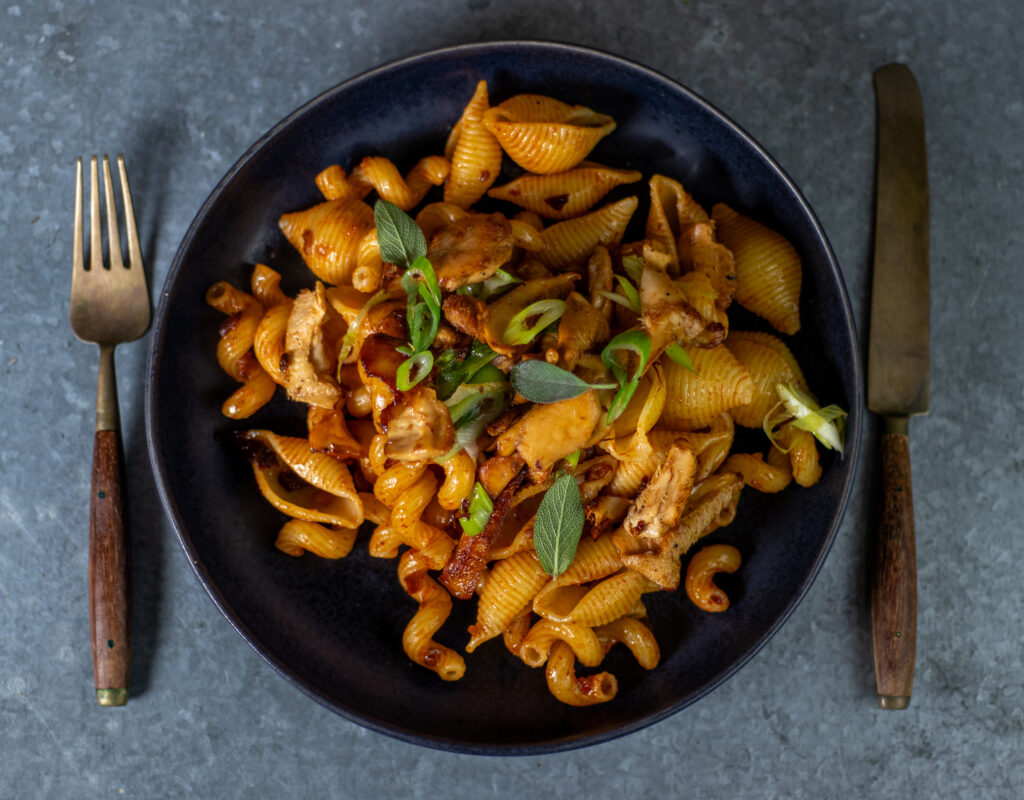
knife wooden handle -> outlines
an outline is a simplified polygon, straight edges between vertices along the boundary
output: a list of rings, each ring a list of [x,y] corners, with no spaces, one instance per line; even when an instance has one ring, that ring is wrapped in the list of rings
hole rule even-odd
[[[916,574],[915,535],[909,447],[909,440],[904,428],[903,432],[888,431],[883,434],[881,445],[882,473],[881,484],[882,502],[875,554],[875,566],[871,591],[872,623],[875,674],[880,706],[887,709],[902,709],[909,705],[914,675],[916,640]]]
[[[95,684],[100,705],[123,705],[126,701],[131,650],[130,549],[125,526],[122,489],[124,468],[120,435],[118,430],[99,430],[95,433],[90,512],[89,574],[90,625]]]

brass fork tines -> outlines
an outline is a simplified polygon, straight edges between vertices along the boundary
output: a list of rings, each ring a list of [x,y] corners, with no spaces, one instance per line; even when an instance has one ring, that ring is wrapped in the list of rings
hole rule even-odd
[[[73,244],[73,268],[70,313],[72,330],[79,339],[100,345],[90,516],[89,571],[90,621],[96,694],[99,703],[108,707],[126,703],[131,649],[130,622],[130,549],[124,519],[122,492],[124,467],[114,365],[114,346],[143,336],[150,323],[150,303],[129,187],[123,157],[118,158],[129,257],[127,266],[123,262],[109,159],[102,157],[107,230],[107,264],[104,265],[97,156],[91,158],[90,256],[88,269],[85,265],[83,234],[83,174],[81,157],[77,160]]]

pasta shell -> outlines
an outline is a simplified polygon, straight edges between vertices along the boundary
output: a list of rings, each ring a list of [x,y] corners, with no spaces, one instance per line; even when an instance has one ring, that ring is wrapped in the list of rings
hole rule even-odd
[[[529,607],[531,602],[548,578],[534,552],[525,551],[498,562],[492,569],[480,594],[476,624],[470,627],[471,640],[466,647],[467,652],[473,652],[480,644],[501,634],[516,617]]]
[[[733,408],[730,413],[737,424],[747,427],[760,428],[769,412],[780,402],[775,388],[778,383],[794,383],[806,390],[806,382],[794,356],[781,340],[769,333],[732,331],[724,346],[749,370],[754,388],[752,399],[748,404]]]
[[[555,642],[562,641],[569,645],[576,657],[585,667],[597,667],[603,659],[604,653],[601,642],[590,626],[569,622],[556,622],[544,619],[536,623],[529,631],[520,645],[519,656],[527,665],[535,668],[544,665]]]
[[[630,612],[645,591],[651,591],[659,588],[642,575],[631,570],[627,570],[603,580],[590,589],[573,610],[570,616],[570,621],[589,626],[596,626],[606,624]]]
[[[241,419],[249,417],[270,401],[277,387],[261,366],[252,350],[263,313],[263,305],[255,298],[223,281],[211,285],[205,296],[207,303],[222,313],[229,315],[219,329],[220,337],[217,347],[217,359],[222,369],[235,380],[243,384],[222,404],[222,414],[233,419]]]
[[[612,118],[581,106],[572,106],[542,95],[518,95],[489,110],[484,116],[484,123],[500,144],[502,149],[518,164],[529,172],[544,174],[566,171],[580,163],[600,140],[616,127]]]
[[[649,627],[637,619],[623,617],[610,623],[595,628],[594,632],[597,636],[605,653],[618,642],[627,646],[639,663],[644,669],[650,670],[656,667],[660,660],[660,650],[653,634]]]
[[[404,179],[392,160],[383,157],[369,156],[363,159],[352,172],[347,182],[356,196],[363,198],[374,190],[383,199],[407,211],[419,204],[432,186],[441,186],[450,173],[450,162],[442,156],[433,155],[421,159]]]
[[[285,553],[297,557],[307,551],[322,558],[333,559],[343,558],[351,552],[357,535],[357,528],[348,528],[337,526],[326,527],[315,522],[293,519],[286,523],[280,530],[275,542],[275,547]]]
[[[251,283],[252,295],[267,309],[290,302],[290,298],[280,289],[281,274],[264,264],[256,264],[251,275]]]
[[[792,244],[777,232],[733,210],[723,203],[714,205],[712,212],[719,241],[731,250],[735,258],[737,278],[735,300],[746,308],[765,319],[775,328],[785,334],[794,334],[800,329],[799,306],[802,275],[801,260]]]
[[[786,488],[792,480],[792,471],[788,464],[777,466],[766,462],[761,454],[734,453],[727,459],[722,467],[724,471],[734,472],[742,476],[745,485],[764,493],[776,493]]]
[[[573,265],[584,265],[598,245],[612,246],[620,243],[629,222],[638,205],[637,197],[629,197],[577,218],[557,223],[543,230],[540,235],[544,243],[544,249],[537,254],[541,262],[550,269],[557,272]]]
[[[436,641],[432,638],[449,616],[452,608],[451,598],[447,591],[428,575],[429,562],[416,550],[410,550],[403,554],[398,571],[399,579],[406,592],[421,605],[404,630],[402,640],[404,651],[413,662],[432,670],[445,681],[459,680],[465,673],[465,662],[461,655]]]
[[[287,239],[300,253],[311,271],[319,278],[327,283],[349,285],[357,265],[360,246],[363,238],[374,226],[373,210],[367,204],[355,199],[344,199],[325,202],[305,210],[282,215],[279,220],[279,226]]]
[[[252,463],[261,491],[274,506],[290,516],[315,522],[326,522],[348,527],[356,527],[363,522],[362,502],[354,487],[350,473],[343,463],[322,453],[312,452],[306,439],[281,436],[265,430],[251,430],[242,434],[243,439],[256,444],[273,453],[276,458],[268,459],[257,456]],[[303,485],[293,488],[282,483],[281,472],[286,469],[300,478]]]
[[[546,666],[546,675],[549,691],[559,702],[578,707],[583,707],[608,702],[616,696],[618,687],[617,680],[614,675],[606,671],[578,677],[575,672],[575,656],[570,646],[562,641],[557,641],[553,644]]]
[[[546,175],[524,175],[503,186],[491,189],[487,196],[513,203],[548,219],[563,220],[578,216],[587,211],[598,202],[612,189],[620,185],[639,181],[642,176],[641,172],[615,169],[595,164],[585,164],[574,170]]]
[[[673,430],[694,430],[708,424],[725,411],[750,402],[754,394],[754,384],[749,372],[724,346],[709,349],[684,347],[693,365],[695,373],[663,356],[662,360],[667,386],[667,402],[658,424]]]
[[[446,152],[451,161],[450,171],[444,189],[444,202],[463,208],[467,208],[481,198],[498,177],[501,167],[502,151],[499,143],[482,122],[489,105],[486,81],[480,81],[472,98],[466,107],[449,141]]]
[[[286,386],[286,382],[282,368],[282,359],[285,354],[285,337],[289,318],[291,313],[292,303],[290,302],[271,308],[262,318],[256,332],[253,347],[255,356],[268,375],[279,385]]]

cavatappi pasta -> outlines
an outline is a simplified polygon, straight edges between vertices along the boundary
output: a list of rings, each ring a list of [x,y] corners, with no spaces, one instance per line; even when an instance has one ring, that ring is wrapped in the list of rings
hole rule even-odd
[[[341,559],[353,549],[361,526],[372,525],[367,547],[373,557],[398,559],[398,583],[420,605],[405,629],[401,644],[411,660],[450,682],[468,669],[463,655],[435,640],[457,600],[477,599],[477,616],[463,648],[468,653],[496,638],[529,668],[545,667],[549,690],[560,701],[578,706],[607,702],[618,692],[615,675],[597,670],[611,647],[623,643],[645,670],[655,668],[661,656],[643,596],[680,587],[705,611],[724,612],[729,600],[711,579],[716,572],[739,569],[740,553],[732,547],[700,550],[681,581],[682,563],[700,539],[733,520],[743,487],[767,493],[815,483],[822,470],[814,437],[780,412],[777,383],[809,389],[795,357],[778,335],[731,329],[727,310],[735,300],[787,335],[799,330],[800,259],[782,235],[720,203],[709,213],[671,176],[643,174],[585,159],[616,122],[597,111],[538,95],[517,95],[495,105],[482,81],[452,128],[444,154],[426,154],[404,176],[386,156],[371,153],[354,165],[326,165],[314,181],[325,199],[309,208],[283,211],[279,227],[317,279],[293,297],[283,294],[278,272],[256,264],[248,293],[221,281],[208,289],[206,301],[223,315],[217,361],[240,386],[223,404],[224,415],[244,420],[270,401],[277,387],[307,408],[307,437],[285,437],[263,429],[240,431],[236,437],[264,497],[287,518],[274,543],[285,554]],[[533,546],[538,507],[557,475],[573,476],[586,515],[583,536],[567,569],[552,577]],[[431,307],[428,280],[408,285],[400,265],[388,262],[371,195],[409,213],[423,235],[437,290]],[[531,359],[555,366],[594,387],[553,402],[533,402],[510,388],[509,372]],[[736,425],[770,430],[767,452],[734,452]],[[619,362],[607,354],[623,337],[642,346]],[[623,241],[644,202],[643,240]],[[500,181],[507,157],[526,172]],[[620,399],[632,370],[632,395]]]

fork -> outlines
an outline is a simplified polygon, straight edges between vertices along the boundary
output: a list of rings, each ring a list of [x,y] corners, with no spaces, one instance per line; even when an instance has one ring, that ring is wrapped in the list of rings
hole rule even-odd
[[[90,507],[89,570],[90,627],[96,695],[100,706],[118,706],[126,704],[131,650],[130,545],[125,525],[123,496],[124,468],[115,373],[114,346],[143,336],[150,323],[150,304],[123,155],[118,158],[129,258],[128,267],[123,264],[109,159],[104,155],[103,164],[109,266],[104,265],[100,218],[97,156],[91,158],[91,219],[89,268],[85,267],[83,247],[82,158],[77,159],[73,265],[70,312],[72,330],[80,340],[99,345],[100,353]]]

